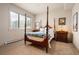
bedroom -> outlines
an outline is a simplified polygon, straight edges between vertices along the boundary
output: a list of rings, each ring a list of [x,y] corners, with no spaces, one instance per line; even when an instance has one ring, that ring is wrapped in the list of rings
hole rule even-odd
[[[23,54],[24,53],[24,54],[46,54],[44,49],[44,51],[41,50],[41,51],[38,49],[38,51],[34,51],[35,52],[31,51],[31,49],[33,48],[34,49],[37,50],[37,48],[36,47],[34,48],[34,47],[32,47],[31,46],[29,47],[28,45],[27,48],[31,48],[30,50],[27,49],[27,51],[30,51],[34,53],[29,53],[29,52],[24,53],[24,51],[23,51],[23,53],[16,50],[15,50],[15,48],[13,50],[10,49],[12,46],[11,44],[14,44],[13,47],[15,47],[18,49],[17,47],[19,47],[19,46],[17,46],[18,44],[21,45],[20,47],[21,47],[22,50],[22,47],[24,48],[24,50],[26,49],[22,41],[22,43],[18,43],[16,42],[17,41],[19,42],[20,40],[23,40],[24,37],[24,26],[23,23],[26,23],[18,20],[19,19],[21,20],[21,17],[22,17],[22,19],[25,19],[25,17],[21,15],[25,15],[26,12],[27,16],[26,15],[27,19],[28,19],[27,24],[28,25],[27,30],[28,32],[31,31],[35,29],[36,30],[36,28],[39,29],[40,27],[45,27],[46,26],[46,20],[47,20],[47,5],[48,5],[49,8],[49,11],[48,12],[50,13],[48,15],[49,26],[52,27],[52,29],[53,31],[65,31],[68,32],[68,34],[67,33],[68,37],[67,38],[68,38],[68,43],[65,43],[63,42],[63,43],[62,42],[59,43],[59,42],[57,44],[60,44],[59,46],[57,45],[58,47],[56,48],[58,50],[57,55],[60,52],[60,54],[68,54],[68,53],[66,53],[67,51],[65,51],[65,53],[62,52],[64,50],[62,49],[62,51],[58,51],[61,50],[59,47],[60,47],[60,45],[63,45],[63,47],[65,48],[64,46],[66,44],[68,45],[68,44],[72,44],[71,42],[73,42],[73,44],[79,49],[79,46],[78,46],[79,44],[77,40],[79,39],[77,38],[78,36],[77,36],[78,35],[78,31],[77,32],[73,31],[73,16],[76,12],[79,12],[79,7],[78,6],[79,6],[79,4],[74,4],[74,3],[73,4],[68,4],[68,3],[66,4],[66,3],[60,3],[58,4],[56,3],[54,4],[52,3],[52,4],[43,4],[43,3],[38,4],[37,2],[36,4],[27,3],[29,4],[25,3],[25,4],[20,4],[20,3],[18,4],[17,2],[16,4],[11,4],[9,3],[7,4],[7,3],[0,4],[0,15],[1,17],[0,17],[0,21],[1,23],[0,23],[0,33],[2,34],[0,35],[1,54],[7,54],[10,53],[10,54],[15,54],[15,53],[12,53],[12,51],[16,51],[16,54],[19,54],[19,53],[21,54],[22,53]],[[11,15],[15,14],[16,17],[15,17],[16,19],[15,20],[17,20],[17,22],[16,25],[14,24],[14,26],[13,27],[11,22]],[[64,17],[66,18],[64,23],[65,25],[59,25],[59,23],[61,23],[59,20],[60,19]],[[53,49],[52,52],[49,51],[50,53],[49,54],[53,53]],[[70,54],[75,54],[71,51]],[[57,41],[62,41],[62,39],[59,40]],[[69,49],[70,48],[70,46],[67,47]],[[18,14],[21,16],[18,16]],[[12,42],[15,42],[15,43],[12,43]],[[11,47],[9,47],[11,45]],[[16,45],[16,46],[14,46],[14,45]],[[49,50],[51,50],[50,48]],[[8,51],[9,49],[10,51]],[[3,51],[5,51],[4,53]],[[8,53],[6,53],[8,51]],[[39,51],[41,52],[39,53]],[[22,20],[25,21],[25,20]],[[76,24],[79,25],[79,24]],[[5,49],[2,49],[5,48]],[[31,19],[33,19],[31,20]],[[72,34],[74,34],[72,35]],[[76,49],[74,48],[74,49]],[[13,18],[12,18],[13,19]],[[30,21],[29,20],[30,20]],[[62,36],[63,37],[63,36]],[[55,37],[56,38],[56,37]],[[10,44],[9,44],[10,43]],[[55,44],[56,44],[56,43]],[[22,45],[21,45],[22,44]],[[64,45],[63,45],[64,44]],[[23,45],[23,46],[22,46]],[[7,48],[8,47],[8,48]],[[58,49],[57,48],[58,48]],[[21,50],[20,50],[21,51]],[[70,51],[70,50],[69,50]],[[44,52],[44,53],[43,53]]]

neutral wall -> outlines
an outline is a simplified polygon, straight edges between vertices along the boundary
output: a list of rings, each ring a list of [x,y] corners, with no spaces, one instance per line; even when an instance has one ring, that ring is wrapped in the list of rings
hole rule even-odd
[[[75,4],[72,10],[72,19],[73,19],[73,16],[75,13],[78,12],[78,32],[75,32],[73,31],[73,43],[79,49],[79,4]],[[72,24],[73,24],[73,20],[72,20]],[[73,25],[72,25],[73,26]],[[73,29],[72,29],[73,30]]]
[[[55,23],[56,31],[58,31],[62,29],[65,30],[63,31],[68,31],[69,33],[68,37],[71,41],[71,36],[70,38],[71,34],[72,31],[70,30],[72,30],[71,23],[72,10],[70,10],[58,9],[59,10],[55,10],[49,11],[49,25],[53,27],[51,28],[54,28],[54,20],[55,18]],[[47,19],[46,13],[43,13],[36,16],[36,21],[41,20],[42,22],[42,26],[45,26],[46,24],[46,17]],[[59,18],[61,18],[62,17],[66,17],[66,25],[62,26],[62,28],[61,27],[58,23]]]
[[[26,12],[27,16],[28,16],[32,17],[33,21],[35,17],[34,14],[28,13],[30,12],[23,10],[25,9],[21,9],[21,8],[16,6],[12,4],[0,4],[0,45],[6,43],[15,41],[20,40],[24,38],[24,30],[20,29],[11,29],[10,24],[10,11],[14,11],[18,13],[25,14]],[[32,24],[33,26],[31,27],[34,27],[34,24]],[[31,29],[30,28],[30,30],[31,30]]]
[[[71,17],[72,13],[71,12],[73,11],[69,10],[54,10],[53,12],[53,10],[49,12],[49,25],[53,27],[54,25],[54,18],[55,20],[55,24],[57,32],[59,30],[60,30],[61,25],[60,27],[58,23],[59,18],[64,17],[66,17],[66,25],[62,26],[65,27],[66,29],[66,30],[71,31],[71,28],[69,28],[70,26]],[[37,15],[36,18],[37,21],[41,20],[42,22],[42,26],[45,26],[46,24],[46,17],[47,19],[46,13],[44,13]],[[65,30],[64,28],[63,29]]]

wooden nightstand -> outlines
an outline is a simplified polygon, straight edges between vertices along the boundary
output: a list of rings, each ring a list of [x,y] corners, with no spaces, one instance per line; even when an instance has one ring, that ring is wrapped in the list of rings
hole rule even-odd
[[[56,31],[55,34],[55,40],[58,41],[64,42],[68,42],[68,32],[64,31]]]

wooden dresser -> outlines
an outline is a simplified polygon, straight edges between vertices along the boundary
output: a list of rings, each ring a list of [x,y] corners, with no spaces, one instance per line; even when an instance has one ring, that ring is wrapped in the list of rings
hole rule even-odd
[[[64,31],[56,31],[55,34],[55,40],[58,41],[64,42],[68,42],[68,32]]]

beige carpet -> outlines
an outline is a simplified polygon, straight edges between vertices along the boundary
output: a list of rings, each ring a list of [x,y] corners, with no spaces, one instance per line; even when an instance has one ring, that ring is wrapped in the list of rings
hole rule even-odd
[[[51,46],[52,44],[52,48],[48,50],[50,51],[47,53],[46,53],[44,48],[37,47],[29,45],[29,43],[25,46],[23,41],[18,41],[20,42],[13,43],[6,45],[0,47],[0,55],[78,55],[79,54],[78,50],[74,47],[72,43],[66,43],[60,42],[52,41]]]

